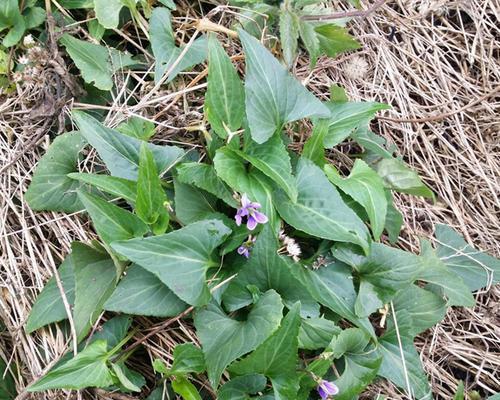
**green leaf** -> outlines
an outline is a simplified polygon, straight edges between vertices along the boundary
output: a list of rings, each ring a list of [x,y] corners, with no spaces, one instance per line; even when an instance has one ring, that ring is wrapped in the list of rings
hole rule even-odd
[[[291,66],[297,54],[297,50],[299,33],[299,17],[293,12],[284,8],[280,13],[279,20],[280,38],[281,44],[283,51],[283,56],[286,64],[289,68]]]
[[[299,349],[315,350],[327,347],[334,335],[340,334],[341,330],[334,322],[322,317],[311,318],[303,319],[301,325],[299,332]]]
[[[282,192],[276,195],[276,206],[279,213],[286,222],[296,228],[309,234],[326,239],[354,243],[359,245],[367,252],[369,247],[369,240],[367,228],[355,213],[344,203],[339,194],[320,169],[309,160],[305,158],[301,158],[297,166],[297,171],[296,175],[299,194],[296,204],[285,197]]]
[[[437,324],[444,319],[447,309],[447,304],[442,298],[431,292],[415,285],[411,285],[403,291],[400,291],[393,301],[394,307],[396,311],[403,310],[407,313],[411,319],[411,329],[409,329],[409,334],[415,336]]]
[[[279,328],[263,343],[252,353],[242,360],[235,363],[229,368],[231,372],[241,375],[245,375],[255,373],[260,373],[270,378],[273,385],[274,392],[277,399],[287,399],[294,398],[298,390],[298,382],[294,379],[296,376],[296,365],[298,361],[297,350],[298,352],[298,336],[300,324],[300,303],[296,303],[283,319]]]
[[[127,315],[119,315],[112,318],[103,324],[91,337],[89,343],[91,343],[97,340],[105,340],[107,344],[107,349],[110,351],[122,341],[125,337],[130,327],[132,322],[132,318]]]
[[[116,130],[123,134],[134,138],[139,139],[146,141],[150,139],[155,133],[155,125],[151,121],[138,117],[132,116],[131,118],[117,126]]]
[[[314,29],[314,25],[306,21],[299,20],[299,29],[300,37],[303,43],[309,54],[310,60],[310,69],[314,68],[320,53],[320,44],[319,39]]]
[[[314,95],[306,90],[295,78],[288,74],[286,70],[259,41],[244,31],[239,29],[239,34],[246,56],[246,71],[245,90],[246,112],[250,130],[253,140],[260,144],[266,142],[276,131],[280,131],[285,123],[299,120],[309,116],[329,117],[329,111]]]
[[[372,383],[377,374],[382,360],[380,356],[373,350],[364,354],[353,354],[345,357],[344,364],[344,371],[342,375],[335,383],[339,389],[339,394],[335,396],[336,399],[343,400],[350,400],[356,398],[358,394],[362,392],[366,387]]]
[[[37,329],[50,323],[57,322],[69,318],[63,303],[60,291],[57,285],[55,277],[52,277],[46,284],[42,291],[38,296],[32,308],[26,324],[26,332],[29,334]],[[70,253],[57,270],[64,289],[65,294],[69,304],[73,306],[75,297],[74,264]],[[98,261],[102,257],[99,255]]]
[[[363,156],[364,159],[367,163],[372,164],[382,158],[392,158],[395,151],[394,146],[388,149],[387,142],[384,138],[376,134],[369,130],[367,125],[360,125],[356,130],[351,133],[351,137],[366,150]]]
[[[361,47],[360,43],[356,40],[348,33],[347,29],[334,24],[326,24],[315,27],[315,31],[318,35],[321,49],[330,57],[335,58],[339,53],[360,48]]]
[[[76,172],[79,160],[79,154],[85,145],[85,141],[78,132],[70,132],[57,137],[48,149],[38,164],[30,185],[25,195],[26,200],[32,209],[36,211],[46,210],[51,211],[63,211],[69,213],[81,210],[83,207],[77,196],[76,190],[81,186],[80,182],[75,181],[67,176],[68,172]]]
[[[244,105],[244,97],[245,95],[243,85],[234,66],[232,64],[230,59],[214,35],[210,35],[208,42],[208,68],[207,89],[204,108],[208,121],[215,132],[223,139],[227,137],[229,132],[236,132],[242,125],[245,110]]]
[[[142,236],[149,231],[148,227],[136,216],[130,212],[91,194],[85,193],[80,191],[78,194],[80,199],[91,218],[95,229],[103,241],[107,244],[111,244],[111,242],[119,240],[125,240]]]
[[[26,325],[26,332],[30,333],[37,329],[50,323],[57,322],[66,319],[68,316],[62,300],[60,292],[54,276],[47,283],[34,304]],[[79,242],[72,242],[72,252],[68,255],[59,268],[58,271],[69,305],[73,307],[75,303],[75,270],[84,268],[89,265],[108,259],[106,255],[95,250]]]
[[[15,45],[20,41],[24,34],[26,30],[26,24],[22,16],[12,27],[9,31],[5,36],[2,43],[4,47],[8,48]]]
[[[465,400],[464,385],[463,381],[459,381],[458,386],[454,395],[453,400]],[[491,400],[491,397],[490,398]]]
[[[62,0],[58,2],[65,8],[70,9],[85,8],[89,9],[94,7],[94,0]]]
[[[155,83],[159,82],[163,76],[176,62],[183,50],[185,46],[177,47],[175,44],[175,40],[171,25],[171,16],[170,11],[166,8],[158,7],[153,10],[150,20],[150,37],[153,54],[155,57]],[[180,72],[202,62],[206,59],[207,51],[207,43],[206,38],[202,37],[195,40],[183,57],[172,70],[165,83],[167,83],[174,79]]]
[[[191,185],[181,183],[176,179],[174,179],[175,196],[174,198],[176,218],[184,224],[188,224],[210,218],[221,217],[222,214],[218,215],[215,207],[216,199],[210,194]]]
[[[438,244],[436,251],[438,256],[444,263],[449,268],[460,276],[471,291],[474,291],[500,282],[500,261],[484,252],[478,250],[471,246],[458,234],[449,226],[438,224],[436,227],[436,236]]]
[[[360,159],[356,159],[350,174],[347,178],[343,179],[331,165],[326,166],[324,170],[329,180],[345,193],[352,197],[356,201],[364,207],[369,217],[374,238],[379,240],[384,228],[387,212],[387,201],[383,182],[376,172],[369,167],[365,162]]]
[[[354,306],[356,299],[356,295],[349,267],[337,261],[333,261],[315,271],[307,269],[300,265],[296,264],[290,267],[292,273],[299,282],[306,287],[315,300],[339,315],[363,329],[372,336],[375,336],[373,328],[368,320],[359,318],[355,313]]]
[[[330,86],[330,101],[336,103],[345,103],[349,101],[349,99],[344,88],[336,84]]]
[[[224,239],[231,231],[221,222],[217,220],[206,220],[191,224],[185,227],[170,233],[153,237],[134,239],[112,243],[112,248],[116,251],[154,274],[165,284],[181,299],[190,304],[199,306],[207,303],[210,298],[210,293],[205,282],[206,269],[214,264],[210,257],[215,248],[221,244]]]
[[[77,390],[92,387],[106,387],[113,384],[113,378],[106,364],[108,355],[106,341],[102,340],[98,340],[90,344],[81,352],[65,363],[54,368],[47,374],[26,389],[31,392],[43,391],[60,388]]]
[[[73,318],[78,339],[79,342],[86,336],[102,311],[104,304],[114,290],[116,282],[116,270],[113,260],[106,254],[100,253],[89,247],[75,242],[72,247],[72,255],[74,263],[75,277],[75,302],[73,312]],[[88,262],[99,257],[101,257],[100,261]]]
[[[137,186],[136,182],[126,179],[115,177],[109,175],[101,174],[73,173],[69,173],[67,176],[72,179],[94,186],[103,191],[124,199],[131,203],[135,203],[136,200]],[[83,208],[82,204],[81,208]]]
[[[201,373],[205,371],[205,361],[203,351],[198,347],[191,343],[186,343],[175,346],[173,353],[174,359],[172,367],[169,372],[175,375],[180,375],[192,373]]]
[[[432,399],[432,395],[427,378],[420,361],[420,357],[414,346],[412,337],[409,333],[411,326],[410,317],[403,310],[396,313],[397,324],[390,317],[388,327],[385,333],[379,340],[378,351],[382,357],[382,361],[378,374],[394,383],[397,386],[403,389],[407,392],[407,380],[413,397],[420,400],[428,400]]]
[[[99,22],[104,28],[111,29],[118,27],[119,19],[119,15],[122,8],[123,4],[122,0],[94,0],[94,9],[96,17]]]
[[[391,244],[395,244],[398,240],[399,236],[403,223],[403,217],[399,210],[394,206],[393,202],[393,198],[392,194],[390,190],[386,190],[387,207],[387,211],[385,225],[385,229],[389,236],[389,240]]]
[[[146,143],[143,143],[140,148],[139,165],[139,174],[137,182],[137,198],[135,208],[136,213],[142,220],[148,224],[155,224],[161,217],[164,229],[160,233],[164,233],[168,225],[169,217],[168,212],[164,204],[167,200],[166,195],[161,183],[153,156]]]
[[[388,188],[404,193],[435,199],[435,195],[421,180],[417,173],[409,168],[402,162],[394,158],[387,158],[378,162],[376,166],[377,173],[383,178]]]
[[[448,301],[448,306],[456,306],[471,307],[475,305],[475,300],[469,288],[459,274],[447,266],[436,254],[427,240],[421,240],[421,256],[424,260],[424,267],[418,277],[418,279],[440,287]]]
[[[217,305],[211,304],[196,313],[194,319],[196,330],[204,352],[210,383],[215,389],[218,385],[220,377],[225,368],[233,361],[239,357],[253,350],[267,338],[278,326],[282,316],[282,304],[279,296],[275,291],[271,290],[262,295],[253,307],[245,321],[240,321],[229,318]]]
[[[254,247],[251,251],[250,258],[239,272],[236,278],[232,280],[223,295],[224,305],[228,311],[233,311],[253,303],[253,297],[248,287],[253,286],[264,292],[270,289],[276,290],[280,295],[285,305],[290,309],[297,301],[301,301],[303,317],[319,317],[319,306],[300,282],[291,275],[286,260],[277,254],[278,244],[270,226],[266,225],[259,235]]]
[[[265,144],[258,144],[250,139],[245,147],[245,151],[233,150],[238,156],[251,163],[256,168],[273,180],[278,186],[284,190],[294,203],[297,199],[297,190],[295,180],[291,173],[291,169],[290,158],[285,146],[277,133],[269,139]]]
[[[280,222],[277,217],[273,204],[273,193],[275,189],[272,183],[267,176],[256,170],[247,171],[246,167],[242,160],[234,151],[227,147],[224,147],[217,150],[214,160],[214,164],[217,175],[233,189],[241,193],[246,193],[251,201],[255,201],[261,204],[262,207],[260,211],[266,215],[269,219],[269,224],[278,232]]]
[[[0,30],[4,29],[11,26],[15,25],[17,21],[21,19],[21,12],[20,14],[19,4],[17,0],[4,0],[0,5]]]
[[[92,84],[97,88],[104,91],[110,91],[113,87],[113,73],[122,68],[135,64],[136,62],[131,59],[130,55],[114,50],[108,50],[106,47],[75,38],[65,33],[59,40],[66,50],[80,71],[85,82]]]
[[[140,315],[162,317],[176,316],[189,306],[181,300],[158,278],[152,273],[143,268],[138,265],[134,265],[128,269],[126,274],[122,279],[113,293],[104,305],[104,309],[111,311],[136,315]]]
[[[210,193],[222,200],[231,207],[236,208],[238,205],[236,201],[233,197],[230,189],[218,176],[213,166],[208,164],[191,162],[193,163],[183,163],[177,166],[178,180],[186,184],[193,185]]]
[[[185,400],[200,400],[202,399],[195,386],[184,377],[179,376],[174,380],[172,382],[172,389],[178,394]]]
[[[93,19],[87,22],[87,28],[90,35],[93,38],[99,42],[101,41],[103,37],[106,30],[96,19]]]
[[[7,365],[4,360],[0,357],[0,398],[4,400],[14,400],[17,394],[15,382],[11,373],[7,368]],[[12,369],[12,363],[10,367]]]
[[[357,315],[363,316],[367,316],[382,304],[386,304],[393,298],[397,291],[408,288],[410,284],[416,280],[423,268],[423,261],[420,257],[408,252],[378,243],[372,243],[370,254],[366,257],[356,254],[354,249],[348,245],[337,244],[333,252],[334,257],[352,266],[358,272],[360,279],[360,283],[364,281],[370,284],[365,286],[360,287],[360,296],[358,297],[356,307]],[[375,295],[381,301],[377,305],[374,301]]]
[[[235,377],[221,387],[218,392],[218,400],[250,400],[251,398],[248,394],[255,394],[264,390],[267,382],[266,378],[263,375],[255,374],[238,377]]]
[[[167,7],[172,10],[176,10],[176,6],[174,1],[172,0],[159,0],[159,2]]]
[[[328,119],[320,119],[315,122],[311,135],[304,145],[302,156],[307,158],[314,162],[317,165],[322,168],[326,162],[324,152],[324,143],[325,137],[328,131]]]
[[[126,389],[130,391],[136,392],[140,392],[142,390],[136,384],[132,382],[126,374],[125,367],[126,369],[125,365],[117,363],[112,363],[111,365],[112,369],[120,384],[122,386]]]
[[[325,148],[331,148],[337,145],[343,141],[357,128],[368,123],[374,116],[377,111],[390,108],[387,104],[372,102],[339,102],[332,101],[324,103],[329,109],[330,113],[328,133],[325,138],[324,142]]]
[[[40,7],[29,7],[26,11],[25,9],[24,15],[23,15],[26,27],[26,30],[32,29],[40,25],[45,21],[46,17],[46,13],[44,9]]]
[[[114,130],[107,128],[94,118],[84,112],[73,110],[72,115],[77,125],[80,127],[81,133],[85,138],[96,150],[110,172],[114,176],[135,181],[138,177],[140,147],[143,141],[124,135]],[[168,170],[184,156],[184,150],[174,146],[161,146],[148,144],[149,149],[152,151],[155,161],[157,169],[161,175]]]
[[[366,333],[356,328],[343,330],[337,338],[332,341],[332,349],[335,358],[339,358],[342,354],[344,368],[341,376],[334,381],[339,389],[339,394],[335,396],[336,399],[349,400],[356,398],[359,393],[374,380],[382,360],[381,357],[376,350],[366,350],[369,339]]]

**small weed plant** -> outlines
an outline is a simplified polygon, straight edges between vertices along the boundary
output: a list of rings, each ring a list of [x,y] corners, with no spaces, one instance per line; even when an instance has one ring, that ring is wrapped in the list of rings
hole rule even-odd
[[[148,143],[155,129],[136,116],[112,130],[89,113],[74,110],[71,115],[77,129],[57,136],[39,163],[25,197],[32,209],[71,213],[85,210],[99,238],[89,243],[73,242],[71,251],[37,298],[24,328],[29,333],[59,322],[74,346],[50,371],[27,388],[30,392],[98,387],[128,393],[139,393],[147,383],[128,360],[145,338],[132,328],[134,315],[163,318],[156,329],[166,329],[181,318],[193,325],[199,342],[176,345],[170,365],[156,359],[152,365],[158,376],[156,389],[145,391],[151,400],[174,397],[173,392],[185,399],[356,399],[372,381],[386,378],[413,399],[432,399],[429,383],[413,343],[416,336],[443,320],[449,306],[473,307],[473,292],[500,281],[499,261],[471,247],[449,226],[437,225],[435,245],[422,238],[419,255],[396,247],[403,220],[393,203],[394,191],[434,199],[434,194],[381,137],[369,130],[369,121],[388,105],[372,102],[352,102],[335,86],[328,102],[319,99],[289,73],[288,69],[254,36],[249,25],[243,25],[232,40],[241,42],[245,63],[244,80],[214,33],[204,34],[185,47],[178,47],[170,24],[172,3],[162,0],[163,6],[151,7],[148,1],[95,0],[94,35],[118,27],[121,8],[127,8],[130,18],[146,29],[141,12],[149,19],[149,35],[155,62],[155,85],[171,82],[179,73],[207,60],[208,69],[204,108],[203,149],[197,153],[181,147]],[[357,47],[357,42],[339,25],[312,22],[302,16],[317,13],[317,2],[297,1],[275,5],[255,2],[250,8],[265,9],[268,17],[279,16],[275,26],[280,32],[285,65],[294,61],[300,37],[315,63],[320,51],[330,55]],[[86,82],[103,91],[113,89],[113,72],[139,62],[127,53],[85,41],[65,32],[59,39]],[[34,2],[26,1],[26,11],[10,12],[12,20],[0,19],[8,33],[3,45],[14,45],[42,14]],[[324,154],[347,139],[360,147],[349,172],[337,170]],[[94,173],[78,172],[83,150],[94,149],[105,167]],[[297,127],[313,126],[301,152],[290,150]],[[93,328],[105,311],[106,321],[97,332]],[[6,0],[2,17],[12,2]]]

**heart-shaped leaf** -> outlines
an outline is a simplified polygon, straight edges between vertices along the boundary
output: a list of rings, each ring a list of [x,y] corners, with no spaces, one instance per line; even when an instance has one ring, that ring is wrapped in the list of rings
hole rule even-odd
[[[119,312],[135,315],[140,315],[161,317],[176,316],[189,306],[177,297],[161,280],[152,273],[143,268],[138,265],[134,265],[127,270],[127,274],[122,279],[113,293],[104,305],[105,309],[110,311]]]
[[[326,166],[324,170],[330,181],[364,207],[369,217],[373,234],[375,239],[379,240],[385,225],[387,210],[387,201],[383,182],[376,172],[369,167],[364,161],[357,159],[355,162],[350,174],[347,178],[342,179],[336,170],[330,165]]]
[[[228,311],[234,311],[252,303],[253,298],[252,294],[248,289],[249,285],[257,288],[262,292],[272,289],[276,290],[280,295],[285,305],[289,308],[299,300],[302,306],[301,310],[304,317],[315,317],[319,316],[319,305],[311,296],[307,290],[302,284],[291,275],[286,260],[277,254],[278,247],[278,243],[271,230],[270,226],[266,226],[261,232],[251,253],[249,260],[224,292],[223,297],[224,303]]]
[[[68,361],[54,368],[47,374],[35,383],[28,387],[29,392],[43,391],[60,388],[76,390],[91,387],[106,387],[112,385],[114,381],[110,371],[106,364],[108,356],[106,340],[99,340],[90,344],[82,351]]]
[[[140,220],[137,216],[126,210],[93,195],[79,191],[78,193],[80,200],[91,217],[95,228],[101,239],[107,244],[119,240],[125,240],[142,236],[149,231],[149,227]]]
[[[212,261],[210,257],[215,248],[221,244],[226,236],[232,232],[223,223],[217,220],[207,220],[193,223],[185,227],[167,234],[152,237],[133,239],[126,241],[120,241],[112,243],[111,247],[116,251],[155,275],[165,284],[181,299],[190,304],[199,306],[207,303],[210,298],[210,294],[205,280],[206,270],[211,266],[219,265]]]
[[[38,164],[30,185],[25,195],[26,200],[33,210],[40,210],[74,212],[82,209],[83,207],[77,196],[77,189],[81,187],[81,183],[68,177],[67,174],[77,171],[80,150],[82,150],[86,143],[79,132],[70,132],[57,137],[47,151]]]
[[[246,144],[244,151],[237,150],[233,150],[237,155],[249,162],[259,170],[266,175],[285,191],[292,201],[296,201],[297,197],[297,190],[295,180],[291,173],[291,169],[290,158],[286,149],[279,135],[274,135],[264,144],[258,144],[250,139]]]
[[[329,111],[313,94],[309,92],[293,77],[289,75],[287,71],[259,41],[243,30],[239,30],[239,34],[244,50],[246,58],[246,68],[245,91],[246,113],[250,130],[253,140],[260,144],[266,142],[275,132],[279,132],[285,123],[295,121],[309,116],[329,117]]]
[[[293,202],[280,192],[276,195],[276,206],[279,213],[286,222],[294,227],[311,235],[331,240],[354,243],[361,246],[367,252],[369,247],[369,240],[367,228],[359,218],[343,201],[337,191],[329,181],[319,167],[306,158],[301,158],[297,166],[297,187],[299,192],[297,202]]]
[[[239,357],[253,350],[267,338],[278,326],[282,316],[282,305],[280,297],[273,289],[260,296],[259,300],[253,307],[245,321],[240,321],[229,318],[217,305],[211,304],[196,313],[194,320],[198,336],[202,344],[206,362],[208,374],[212,387],[217,388],[222,371],[233,361]]]
[[[357,128],[362,125],[367,125],[369,121],[373,118],[376,112],[382,110],[390,108],[387,104],[372,102],[331,102],[324,103],[329,109],[331,114],[328,125],[328,133],[325,138],[324,143],[325,147],[330,148],[335,146],[343,141]]]
[[[298,361],[297,351],[298,349],[298,336],[300,324],[300,303],[296,303],[283,319],[279,328],[263,343],[252,353],[242,360],[235,363],[230,367],[230,371],[239,375],[245,375],[254,373],[258,373],[266,376],[271,379],[276,398],[281,398],[285,399],[294,398],[298,390],[298,383],[296,379],[296,365]]]
[[[139,167],[139,154],[141,145],[143,141],[122,134],[114,130],[104,126],[94,118],[84,112],[73,110],[72,115],[82,134],[85,138],[96,150],[113,176],[131,180],[137,180]],[[182,158],[184,153],[182,149],[174,146],[161,146],[148,144],[149,149],[152,151],[158,172],[162,174],[169,169]]]

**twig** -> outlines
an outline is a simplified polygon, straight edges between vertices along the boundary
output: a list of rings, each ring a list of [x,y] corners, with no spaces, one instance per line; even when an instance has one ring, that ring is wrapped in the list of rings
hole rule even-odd
[[[407,394],[410,400],[414,399],[413,398],[412,394],[412,390],[406,365],[405,357],[399,330],[396,314],[393,304],[392,300],[390,303],[392,315],[393,317],[396,334],[402,362],[403,371],[407,388]]]
[[[238,37],[238,33],[221,25],[215,23],[206,18],[201,18],[203,19],[198,20],[196,24],[196,28],[201,31],[207,31],[218,32],[226,34],[231,37],[234,38]]]
[[[373,13],[377,9],[381,7],[387,0],[379,0],[376,2],[366,10],[352,10],[323,15],[307,15],[300,17],[304,21],[321,21],[339,19],[354,17],[366,17]]]
[[[429,122],[438,121],[462,112],[480,103],[484,100],[492,96],[500,91],[500,86],[498,86],[493,90],[483,95],[475,100],[460,108],[449,112],[437,115],[423,118],[414,118],[402,119],[379,116],[378,119],[385,120],[393,122],[406,123],[422,123]]]

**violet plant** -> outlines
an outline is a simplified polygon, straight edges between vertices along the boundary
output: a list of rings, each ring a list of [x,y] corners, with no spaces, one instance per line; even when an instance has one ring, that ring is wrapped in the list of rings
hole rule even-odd
[[[275,399],[355,399],[375,379],[388,379],[414,399],[430,399],[433,395],[413,341],[415,336],[441,321],[449,306],[474,306],[473,292],[500,279],[499,261],[470,247],[450,226],[436,226],[437,246],[422,239],[420,255],[395,248],[403,221],[392,200],[393,191],[432,198],[434,194],[369,127],[369,120],[387,105],[369,102],[350,102],[336,96],[326,101],[309,92],[256,38],[241,29],[238,33],[246,60],[244,83],[215,35],[198,40],[208,57],[208,82],[204,109],[208,123],[204,161],[192,161],[181,147],[156,145],[107,127],[86,112],[73,111],[72,118],[79,130],[57,136],[38,166],[25,197],[34,210],[73,212],[85,209],[100,240],[87,243],[76,242],[58,270],[65,301],[54,277],[50,279],[34,304],[25,328],[28,334],[54,323],[68,322],[76,356],[71,351],[45,375],[28,387],[30,391],[97,387],[125,392],[140,392],[147,382],[127,360],[138,347],[135,329],[128,333],[134,315],[182,319],[194,325],[201,347],[194,343],[177,345],[171,365],[156,360],[153,364],[159,386],[148,399],[159,399],[165,387],[186,399],[210,398],[214,392],[220,400],[258,398]],[[345,177],[325,158],[325,151],[347,140],[355,141],[364,150]],[[314,126],[300,154],[291,151],[285,128],[296,126],[307,117]],[[80,173],[77,166],[84,148],[94,148],[107,169],[106,173]],[[150,21],[152,40],[162,40],[155,28],[170,15],[167,9],[154,8]],[[104,312],[107,321],[97,333],[93,329]],[[192,377],[206,379],[212,390],[202,387]],[[169,68],[166,60],[155,72],[161,74]]]

